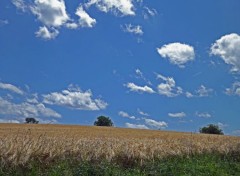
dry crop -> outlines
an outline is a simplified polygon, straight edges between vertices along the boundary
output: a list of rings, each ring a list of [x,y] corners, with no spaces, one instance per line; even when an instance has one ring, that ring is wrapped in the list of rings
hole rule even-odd
[[[200,154],[210,152],[218,152],[223,154],[227,154],[232,151],[239,150],[240,144],[240,138],[236,137],[216,135],[197,134],[151,130],[126,129],[103,127],[93,127],[62,125],[45,125],[15,124],[0,124],[0,164],[7,164],[23,165],[28,162],[36,160],[46,163],[60,158],[63,159],[71,156],[78,160],[93,161],[105,160],[119,162],[130,162],[134,161],[141,163],[145,161],[152,161],[171,155],[185,155]]]

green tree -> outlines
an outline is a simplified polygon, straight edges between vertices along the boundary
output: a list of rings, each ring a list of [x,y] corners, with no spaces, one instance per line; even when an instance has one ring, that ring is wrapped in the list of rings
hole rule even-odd
[[[113,126],[113,124],[112,120],[108,117],[103,116],[99,116],[95,122],[94,123],[95,126]]]
[[[201,133],[210,134],[216,134],[223,135],[224,134],[222,130],[223,129],[220,129],[218,125],[210,124],[209,125],[204,127],[200,128],[199,132]]]
[[[40,122],[38,121],[34,118],[25,118],[26,123],[25,121],[25,123],[38,124]]]

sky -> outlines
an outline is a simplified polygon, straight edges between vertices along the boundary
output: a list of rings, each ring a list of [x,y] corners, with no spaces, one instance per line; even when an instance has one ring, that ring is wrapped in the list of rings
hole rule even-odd
[[[198,132],[199,128],[212,123],[218,125],[227,135],[240,135],[240,9],[240,0],[199,1],[187,0],[181,1],[175,0],[44,0],[0,0],[0,123],[23,123],[28,116],[38,119],[42,123],[92,125],[97,117],[101,115],[110,117],[116,127],[179,131],[190,132]]]

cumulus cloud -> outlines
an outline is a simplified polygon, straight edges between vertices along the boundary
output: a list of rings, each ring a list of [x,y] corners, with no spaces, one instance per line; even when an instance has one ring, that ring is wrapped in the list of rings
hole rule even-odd
[[[228,64],[232,66],[231,71],[234,72],[239,72],[240,70],[240,35],[236,34],[237,33],[233,33],[221,37],[220,39],[216,40],[214,44],[212,44],[211,49],[211,54],[213,55],[220,56],[226,64]]]
[[[128,128],[143,129],[149,129],[146,125],[138,124],[125,123],[125,126]]]
[[[123,111],[119,111],[118,115],[122,117],[123,117],[131,119],[136,119],[136,117],[134,116],[129,115],[128,113]]]
[[[138,35],[143,35],[143,31],[141,26],[139,25],[133,26],[135,25],[129,24],[124,25],[126,26],[122,26],[123,31],[125,32],[132,33]]]
[[[88,13],[84,10],[82,6],[79,6],[76,12],[76,15],[79,16],[79,26],[82,27],[87,27],[91,28],[96,24],[96,20],[94,18],[90,17]]]
[[[181,118],[186,117],[186,113],[182,112],[178,112],[180,113],[168,113],[169,118],[170,117],[177,118]]]
[[[209,113],[205,112],[202,113],[196,112],[196,116],[203,118],[211,118],[213,116]]]
[[[162,95],[169,97],[174,97],[179,95],[183,93],[183,91],[181,87],[177,86],[176,85],[175,81],[174,79],[170,77],[166,77],[162,75],[158,74],[157,77],[157,79],[160,79],[164,81],[166,83],[160,83],[158,86],[158,92],[161,96]]]
[[[209,96],[212,91],[213,93],[213,89],[209,88],[207,88],[203,85],[202,85],[197,89],[199,90],[196,90],[197,95],[200,97],[205,97]]]
[[[162,56],[161,57],[169,59],[170,63],[177,65],[180,67],[184,67],[184,63],[185,64],[190,61],[193,61],[195,56],[194,48],[191,46],[186,44],[176,43],[171,43],[166,45],[165,45],[160,48],[157,48],[158,53]]]
[[[130,91],[136,92],[140,92],[140,93],[144,92],[149,93],[155,93],[155,92],[151,87],[147,86],[138,86],[133,83],[129,83],[126,85],[125,86],[130,89]]]
[[[75,88],[70,87],[66,90],[61,91],[63,92],[55,92],[45,95],[43,95],[44,99],[43,102],[47,104],[63,106],[66,107],[81,110],[99,110],[104,109],[107,107],[107,103],[100,99],[93,99],[91,90],[87,90],[86,92],[82,91],[81,89],[77,87]]]
[[[231,88],[227,88],[225,91],[226,94],[229,95],[235,95],[240,96],[240,82],[235,82],[233,83]]]
[[[62,116],[50,108],[45,107],[45,105],[41,103],[33,104],[27,102],[17,103],[19,104],[3,99],[1,96],[0,98],[0,114],[7,115],[9,115],[17,117],[25,117],[23,118],[30,117],[52,117],[59,118]]]
[[[64,0],[35,0],[33,6],[31,6],[31,10],[33,14],[37,16],[38,20],[42,22],[45,25],[49,27],[59,27],[63,25],[70,19],[66,11],[66,8]]]
[[[23,95],[24,93],[22,90],[11,84],[3,83],[0,82],[0,89],[4,89],[18,94]]]
[[[89,0],[85,5],[87,8],[93,5],[97,5],[95,6],[101,11],[106,12],[106,13],[110,11],[116,14],[120,13],[121,15],[126,16],[131,15],[129,16],[135,15],[134,9],[133,0]]]
[[[51,28],[50,30],[45,26],[41,27],[39,27],[39,30],[35,33],[37,37],[39,37],[47,40],[54,39],[59,33],[59,31],[54,28]]]
[[[166,122],[162,121],[156,121],[152,119],[145,119],[145,123],[150,126],[153,127],[158,128],[159,129],[168,127],[168,124]]]

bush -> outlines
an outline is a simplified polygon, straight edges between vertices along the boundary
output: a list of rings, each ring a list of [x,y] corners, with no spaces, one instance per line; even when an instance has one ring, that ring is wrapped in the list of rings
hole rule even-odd
[[[210,124],[208,126],[200,128],[199,132],[201,133],[210,134],[216,134],[223,135],[224,134],[222,130],[223,129],[220,129],[218,125]]]
[[[100,115],[94,123],[95,126],[113,126],[113,123],[109,117],[101,116]]]

